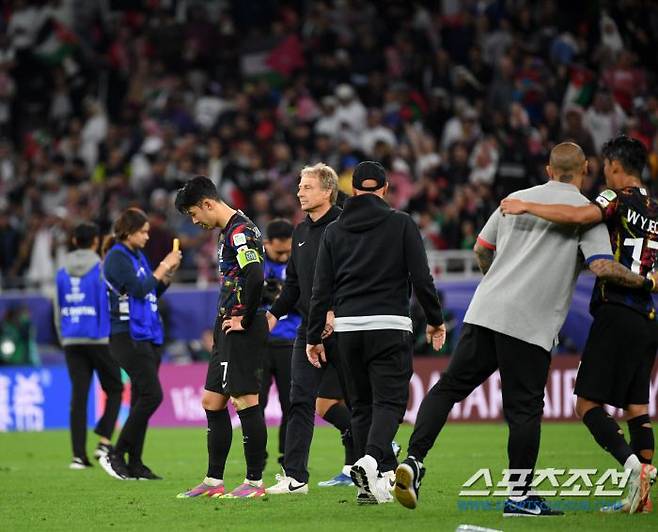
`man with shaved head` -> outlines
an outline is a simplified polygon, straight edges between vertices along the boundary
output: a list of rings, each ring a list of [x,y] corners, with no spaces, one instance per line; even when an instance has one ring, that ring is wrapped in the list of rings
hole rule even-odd
[[[557,179],[562,182],[572,182],[575,176],[574,173],[580,173],[580,175],[585,175],[587,171],[587,160],[580,146],[572,142],[564,142],[558,145],[550,152],[549,165],[546,171],[553,180],[553,173],[557,174]]]
[[[519,199],[505,199],[500,206],[503,213],[514,214],[530,213],[556,223],[568,224],[561,227],[586,226],[604,221],[608,228],[615,259],[644,280],[644,288],[632,283],[613,283],[603,278],[596,279],[590,309],[594,319],[580,365],[575,388],[577,413],[600,446],[611,454],[625,469],[630,471],[628,497],[607,510],[633,513],[651,511],[650,488],[656,477],[656,469],[651,463],[654,452],[654,438],[648,410],[650,376],[656,353],[655,311],[650,291],[655,289],[654,273],[658,256],[658,204],[649,196],[640,179],[647,157],[645,148],[638,140],[622,135],[603,144],[602,153],[607,189],[600,193],[594,202],[580,206],[533,203]],[[559,165],[564,176],[568,173],[567,167],[582,155],[561,150],[559,145],[551,156],[551,168]],[[630,438],[628,444],[618,424],[603,408],[606,404],[625,409]]]
[[[503,516],[535,516],[562,515],[530,490],[530,484],[539,449],[541,420],[544,403],[544,391],[551,359],[550,353],[569,308],[576,280],[585,263],[597,276],[640,289],[646,280],[614,261],[607,232],[602,225],[591,227],[563,226],[529,215],[503,217],[501,210],[495,210],[478,236],[475,251],[483,276],[466,313],[460,339],[447,369],[422,402],[409,445],[409,457],[397,468],[395,493],[398,501],[408,508],[415,508],[424,468],[422,462],[437,438],[454,404],[463,400],[496,370],[500,371],[504,417],[509,427],[508,456],[513,488],[504,506]],[[588,201],[579,191],[587,171],[587,163],[580,146],[564,142],[553,149],[546,169],[550,180],[545,184],[513,193],[513,198],[538,204],[560,203],[576,206],[588,205]]]

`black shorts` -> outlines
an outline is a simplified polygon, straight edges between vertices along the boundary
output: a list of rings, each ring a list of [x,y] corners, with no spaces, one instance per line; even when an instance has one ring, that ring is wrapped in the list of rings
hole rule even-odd
[[[268,325],[264,314],[258,313],[247,331],[226,334],[221,330],[221,318],[216,319],[214,330],[214,343],[208,367],[205,389],[217,393],[234,397],[251,394],[258,394],[260,390],[265,356],[267,351]]]
[[[597,308],[579,368],[574,392],[578,397],[624,409],[630,404],[649,404],[649,388],[651,372],[656,353],[656,324],[639,313],[621,305],[605,304]]]

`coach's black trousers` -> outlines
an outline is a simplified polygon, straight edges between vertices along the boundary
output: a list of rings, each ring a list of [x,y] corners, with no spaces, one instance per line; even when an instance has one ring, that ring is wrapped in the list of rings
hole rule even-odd
[[[103,437],[111,439],[119,412],[123,387],[119,365],[111,355],[107,345],[93,344],[78,344],[64,347],[66,363],[72,386],[70,409],[70,426],[73,456],[81,458],[87,458],[86,446],[87,426],[87,403],[93,372],[96,371],[102,388],[107,397],[103,413],[95,428],[95,433]]]
[[[504,416],[509,428],[508,448],[509,468],[533,470],[537,461],[540,439],[540,427],[544,404],[544,392],[550,364],[550,353],[540,347],[477,325],[464,324],[459,342],[452,356],[449,366],[421,403],[414,430],[411,437],[408,454],[422,461],[430,450],[444,425],[454,404],[464,399],[499,368],[500,374]]]
[[[276,384],[282,415],[279,430],[279,451],[280,455],[284,454],[288,418],[290,407],[291,369],[291,361],[293,346],[292,342],[277,342],[269,340],[267,347],[267,354],[265,358],[264,368],[259,397],[259,404],[264,411],[268,403],[268,397],[273,378]]]
[[[307,483],[309,478],[308,467],[309,452],[314,430],[315,404],[326,368],[316,368],[307,360],[305,339],[297,337],[294,344],[292,357],[291,372],[290,407],[287,426],[284,465],[285,473],[299,482]],[[324,343],[327,361],[337,369],[340,381],[344,383],[341,371],[339,354],[333,337],[329,337]]]
[[[128,333],[120,333],[110,336],[110,349],[112,354],[127,373],[131,382],[131,406],[129,415],[125,423],[115,446],[117,453],[121,456],[128,452],[128,464],[134,466],[142,463],[142,455],[148,422],[162,401],[163,394],[158,375],[161,358],[159,347],[150,342],[134,341]]]
[[[373,330],[336,333],[345,375],[345,380],[352,411],[352,429],[356,457],[361,457],[368,453],[378,461],[380,471],[394,470],[398,463],[391,449],[392,442],[405,413],[409,394],[409,382],[413,372],[411,333],[399,330]]]

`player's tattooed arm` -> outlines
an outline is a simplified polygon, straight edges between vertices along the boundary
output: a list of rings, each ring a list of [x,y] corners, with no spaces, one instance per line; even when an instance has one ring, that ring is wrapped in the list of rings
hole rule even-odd
[[[478,243],[475,244],[474,250],[479,267],[484,276],[490,268],[494,258],[494,250],[488,248]]]
[[[598,259],[593,261],[589,264],[589,268],[597,277],[614,283],[623,286],[635,288],[640,288],[645,286],[646,279],[640,275],[636,274],[621,264],[613,260],[607,259]]]

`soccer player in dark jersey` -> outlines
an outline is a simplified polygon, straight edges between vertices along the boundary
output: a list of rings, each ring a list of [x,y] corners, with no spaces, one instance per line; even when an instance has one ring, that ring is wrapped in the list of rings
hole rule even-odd
[[[259,405],[259,395],[268,331],[264,310],[260,306],[264,279],[263,266],[264,251],[261,233],[251,220],[222,201],[212,181],[205,176],[196,176],[179,189],[176,199],[176,209],[190,217],[194,223],[206,229],[221,228],[218,251],[220,290],[217,315],[214,328],[214,344],[201,403],[207,414],[208,469],[206,478],[196,487],[177,496],[181,498],[201,496],[233,498],[246,498],[259,497],[265,494],[262,479],[266,451],[267,435],[263,413]],[[232,439],[232,428],[227,406],[229,399],[235,407],[242,424],[244,452],[247,468],[246,481],[229,493],[225,493],[223,478],[224,470]]]
[[[624,468],[631,470],[627,498],[607,510],[633,513],[652,511],[649,490],[656,477],[656,469],[651,463],[654,452],[654,437],[648,412],[650,375],[656,352],[655,310],[650,292],[656,290],[654,271],[658,254],[658,203],[651,198],[639,179],[647,161],[646,149],[638,140],[622,135],[608,141],[602,148],[607,189],[600,193],[592,204],[584,206],[544,205],[512,199],[502,200],[501,211],[505,214],[529,213],[556,223],[573,224],[591,224],[605,222],[608,228],[615,259],[635,273],[647,278],[644,288],[632,288],[597,278],[591,301],[590,310],[594,319],[584,351],[575,386],[576,411],[601,447],[611,453]],[[625,409],[631,444],[626,442],[618,423],[603,409],[606,404]]]

